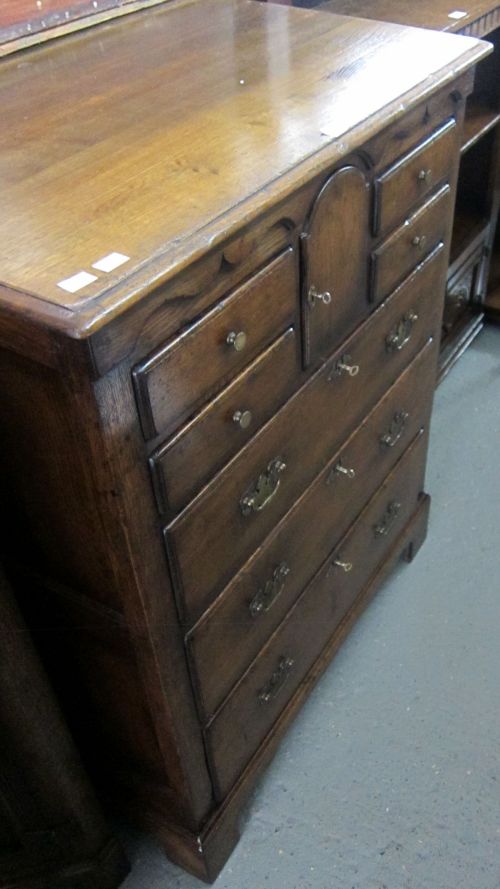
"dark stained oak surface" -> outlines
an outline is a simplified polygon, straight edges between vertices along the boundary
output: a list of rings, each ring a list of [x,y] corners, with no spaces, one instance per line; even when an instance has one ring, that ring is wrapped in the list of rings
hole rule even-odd
[[[77,337],[86,335],[226,237],[316,173],[404,113],[404,109],[451,80],[489,50],[474,40],[418,30],[242,0],[207,0],[169,8],[167,4],[1,61],[0,183],[2,198],[0,241],[0,306],[47,321]],[[74,294],[64,291],[57,283],[83,271],[97,278]],[[130,258],[111,273],[94,270],[93,264],[115,251]]]
[[[452,32],[462,31],[471,23],[489,15],[500,14],[500,3],[496,3],[491,0],[472,0],[464,3],[451,0],[327,0],[321,7],[337,14],[397,23],[406,25]],[[464,15],[454,16],[456,12],[465,13]]]

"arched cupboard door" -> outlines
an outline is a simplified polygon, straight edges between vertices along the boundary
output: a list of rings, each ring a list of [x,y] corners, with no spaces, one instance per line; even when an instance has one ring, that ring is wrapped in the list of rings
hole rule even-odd
[[[305,365],[320,363],[351,332],[368,311],[368,250],[370,207],[370,184],[364,171],[352,164],[335,171],[322,187],[311,208],[305,228],[301,235],[301,248],[303,275],[303,318],[305,353]]]

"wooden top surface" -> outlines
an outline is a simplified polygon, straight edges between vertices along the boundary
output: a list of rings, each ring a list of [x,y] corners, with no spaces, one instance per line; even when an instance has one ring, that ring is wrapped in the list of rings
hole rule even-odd
[[[500,11],[500,2],[496,0],[468,0],[464,3],[459,0],[454,5],[454,0],[326,0],[319,8],[333,13],[394,23],[451,32],[459,32],[467,29],[474,23]],[[498,26],[498,20],[492,27]]]
[[[3,206],[0,221],[0,294],[0,304],[65,329],[74,336],[85,336],[221,240],[248,220],[350,150],[485,54],[488,48],[475,40],[246,0],[205,0],[177,6],[160,6],[0,61],[0,186]],[[130,258],[111,273],[94,269],[94,263],[115,252]],[[71,294],[57,284],[82,272],[97,278]]]

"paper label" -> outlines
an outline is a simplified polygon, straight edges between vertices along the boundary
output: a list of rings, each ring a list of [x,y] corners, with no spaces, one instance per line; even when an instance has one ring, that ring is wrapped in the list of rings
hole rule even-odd
[[[92,265],[93,268],[103,272],[109,273],[126,262],[131,258],[118,252],[112,252]]]
[[[70,293],[75,293],[98,279],[96,276],[84,271],[82,271],[69,278],[63,280],[57,283],[58,287]]]
[[[464,17],[468,14],[466,11],[456,10],[449,13],[448,17],[452,19],[458,20]]]

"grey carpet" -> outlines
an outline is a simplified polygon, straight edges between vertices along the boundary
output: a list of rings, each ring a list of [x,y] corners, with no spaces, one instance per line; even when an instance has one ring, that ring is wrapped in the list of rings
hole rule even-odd
[[[250,803],[240,843],[214,886],[222,889],[500,889],[500,775],[498,766],[500,729],[500,329],[489,327],[480,336],[436,392],[426,487],[433,499],[428,539],[413,564],[399,568],[366,611],[297,718]],[[202,884],[169,863],[153,841],[126,829],[122,832],[134,867],[123,889],[199,889]]]

